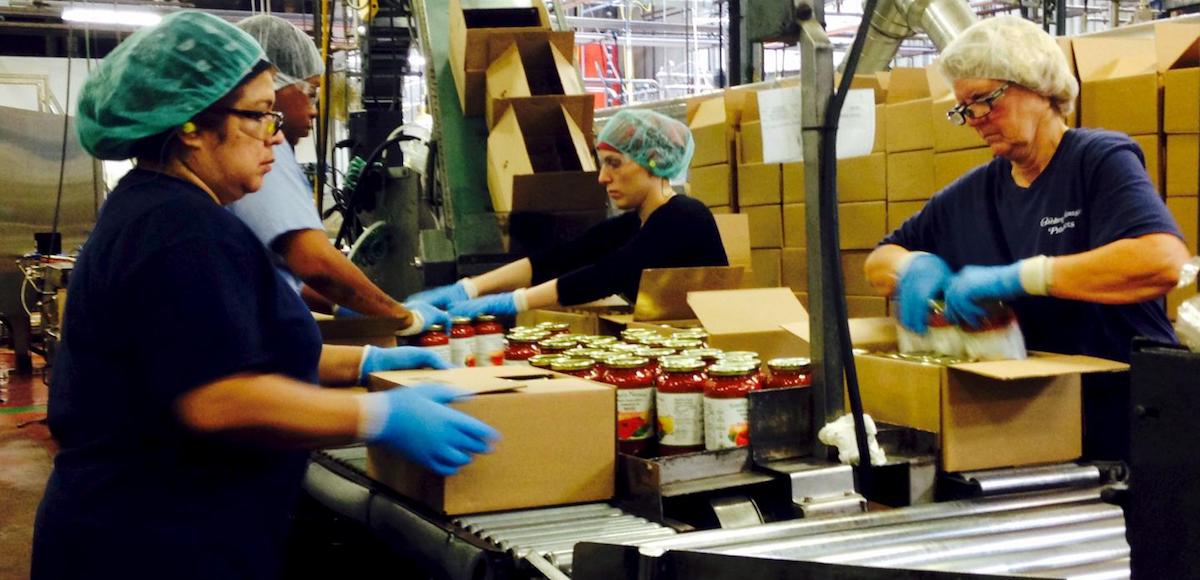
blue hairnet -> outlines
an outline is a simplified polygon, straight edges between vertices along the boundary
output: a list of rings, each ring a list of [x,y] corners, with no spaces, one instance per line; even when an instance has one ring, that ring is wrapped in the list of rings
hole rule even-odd
[[[273,15],[260,14],[239,21],[236,26],[254,37],[262,47],[268,60],[277,68],[273,87],[278,90],[291,85],[303,82],[310,77],[321,75],[324,71],[324,63],[314,42],[306,33],[288,21]]]
[[[219,100],[235,88],[264,56],[259,43],[243,31],[213,15],[194,11],[179,11],[164,17],[160,23],[134,33],[105,58],[89,76],[80,93],[76,126],[81,145],[99,159],[128,159],[137,141],[179,126]]]
[[[627,156],[656,176],[672,179],[682,173],[688,165],[694,153],[694,142],[689,128],[683,123],[654,111],[635,109],[626,109],[618,112],[606,122],[598,138],[598,143],[605,143]]]

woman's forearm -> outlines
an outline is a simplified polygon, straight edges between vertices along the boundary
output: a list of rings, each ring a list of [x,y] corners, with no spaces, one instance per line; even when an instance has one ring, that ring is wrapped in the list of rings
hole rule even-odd
[[[319,383],[328,386],[341,386],[358,384],[359,372],[364,354],[364,346],[323,345],[318,366]]]
[[[470,278],[480,296],[498,292],[509,291],[528,287],[532,281],[532,264],[528,258],[523,258],[481,275]]]
[[[1120,240],[1084,253],[1053,257],[1050,293],[1053,297],[1108,304],[1124,304],[1141,302],[1161,297],[1173,289],[1178,281],[1181,266],[1189,259],[1189,252],[1181,240],[1172,234],[1150,234],[1142,237]]]

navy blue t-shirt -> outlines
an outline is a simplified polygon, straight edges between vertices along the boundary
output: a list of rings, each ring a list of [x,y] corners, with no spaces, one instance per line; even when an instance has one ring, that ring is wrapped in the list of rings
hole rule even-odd
[[[1048,166],[1029,188],[1019,187],[1012,178],[1010,161],[998,157],[963,176],[936,195],[917,213],[881,242],[938,254],[956,271],[966,265],[1002,265],[1041,254],[1055,256],[1085,252],[1119,240],[1157,233],[1183,236],[1146,174],[1142,152],[1130,138],[1120,133],[1088,129],[1068,129]],[[1071,354],[1084,354],[1128,362],[1132,337],[1145,336],[1168,343],[1177,341],[1161,300],[1121,305],[1108,305],[1044,297],[1024,297],[1013,302],[1029,349]]]
[[[63,338],[50,383],[49,425],[60,446],[35,525],[33,572],[34,578],[118,577],[129,578],[265,578],[276,576],[290,511],[298,496],[307,454],[302,452],[273,450],[185,429],[172,408],[181,395],[221,378],[245,372],[277,373],[315,383],[321,343],[313,318],[293,291],[277,273],[262,245],[245,225],[196,186],[162,174],[134,169],[106,200],[95,228],[78,259],[69,285]]]

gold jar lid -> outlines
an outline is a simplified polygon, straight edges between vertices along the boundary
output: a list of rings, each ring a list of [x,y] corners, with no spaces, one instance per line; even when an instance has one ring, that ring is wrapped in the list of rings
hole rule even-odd
[[[444,332],[445,328],[444,325],[438,324],[431,324],[426,330],[426,332]]]
[[[660,360],[660,366],[664,372],[692,372],[706,369],[707,364],[699,358],[678,356],[666,357]]]
[[[453,317],[451,320],[452,325],[469,325],[472,323],[472,319],[468,317]]]
[[[538,368],[549,369],[551,368],[553,363],[558,360],[564,358],[563,356],[556,354],[540,354],[529,358],[528,361],[530,365]]]
[[[551,370],[558,372],[573,372],[584,371],[593,368],[596,364],[594,360],[587,358],[572,358],[560,357],[551,364]]]
[[[650,363],[646,358],[634,356],[621,356],[608,359],[606,364],[609,368],[622,369],[635,369],[645,367]]]
[[[634,351],[635,356],[651,359],[659,359],[676,354],[678,352],[674,349],[661,347],[657,348],[651,347],[645,347]]]
[[[747,363],[743,361],[734,361],[732,362],[723,362],[712,365],[708,369],[709,375],[714,376],[725,377],[746,376],[754,374],[758,370],[756,365]]]
[[[767,363],[768,368],[772,370],[787,371],[806,371],[811,369],[811,360],[804,357],[785,357],[770,359]]]

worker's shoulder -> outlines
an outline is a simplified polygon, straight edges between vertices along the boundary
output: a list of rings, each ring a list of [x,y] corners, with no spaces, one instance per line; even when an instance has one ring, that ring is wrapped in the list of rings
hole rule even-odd
[[[112,237],[125,239],[145,249],[188,243],[235,240],[242,238],[244,226],[222,206],[216,204],[207,193],[194,186],[172,178],[138,179],[121,184],[106,200],[101,223]]]
[[[1127,134],[1104,129],[1090,128],[1075,128],[1069,129],[1064,138],[1068,146],[1087,153],[1106,153],[1118,149],[1134,149],[1141,151],[1136,141]]]
[[[678,194],[673,196],[665,206],[669,211],[682,217],[689,217],[703,216],[710,220],[712,219],[712,212],[704,203],[695,198],[682,194]]]

